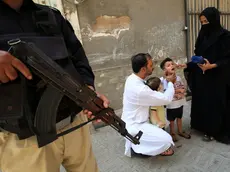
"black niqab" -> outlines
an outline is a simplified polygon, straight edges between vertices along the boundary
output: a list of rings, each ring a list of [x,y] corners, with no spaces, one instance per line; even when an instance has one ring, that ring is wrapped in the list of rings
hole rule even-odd
[[[200,17],[204,15],[207,19],[209,23],[202,26],[199,33],[195,46],[195,52],[197,55],[201,55],[202,53],[199,51],[204,50],[209,46],[209,45],[216,41],[221,34],[224,30],[221,25],[220,22],[220,12],[214,7],[208,7],[201,12]]]

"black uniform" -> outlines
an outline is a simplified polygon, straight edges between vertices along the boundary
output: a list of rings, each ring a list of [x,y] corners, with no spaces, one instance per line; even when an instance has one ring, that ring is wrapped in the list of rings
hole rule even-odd
[[[34,42],[38,48],[39,48],[43,51],[50,57],[62,66],[66,66],[70,63],[72,63],[75,68],[79,73],[86,84],[94,87],[94,75],[88,61],[82,46],[80,42],[76,37],[72,29],[66,21],[58,10],[54,9],[50,9],[49,7],[36,4],[31,0],[25,0],[21,8],[18,12],[9,7],[8,5],[1,1],[0,2],[0,50],[8,51],[9,47],[6,42],[11,39],[19,38],[26,41]],[[66,97],[64,97],[59,107],[59,111],[57,117],[57,122],[58,122],[74,113],[75,114],[80,112],[81,108],[76,106],[75,103]],[[28,81],[28,101],[33,115],[37,105],[41,94],[43,89],[38,90],[36,86],[39,81],[39,78],[34,77],[32,81]],[[28,127],[25,121],[22,120],[23,128]],[[68,58],[66,56],[71,57],[71,62]]]

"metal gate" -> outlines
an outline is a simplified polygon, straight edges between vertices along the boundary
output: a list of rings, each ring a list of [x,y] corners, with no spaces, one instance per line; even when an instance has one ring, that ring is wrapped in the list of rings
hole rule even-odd
[[[186,41],[186,49],[188,61],[190,58],[194,53],[194,48],[195,44],[201,25],[199,21],[199,15],[202,11],[204,9],[207,7],[216,7],[221,13],[221,22],[222,26],[226,29],[230,29],[230,0],[185,0],[186,28],[185,28],[187,32]]]

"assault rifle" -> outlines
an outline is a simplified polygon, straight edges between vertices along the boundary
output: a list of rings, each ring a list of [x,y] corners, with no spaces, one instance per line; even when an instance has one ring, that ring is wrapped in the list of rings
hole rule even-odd
[[[39,147],[41,147],[55,140],[60,136],[68,133],[79,128],[89,122],[89,121],[58,134],[56,130],[56,118],[58,106],[64,95],[72,100],[79,106],[92,112],[95,117],[94,119],[100,119],[104,122],[109,125],[116,130],[123,136],[135,144],[140,144],[139,140],[143,133],[142,131],[139,131],[136,136],[133,136],[127,131],[125,122],[117,116],[112,108],[104,108],[102,100],[98,97],[96,93],[92,90],[81,80],[81,76],[77,73],[76,69],[74,72],[77,77],[73,77],[67,72],[59,65],[44,53],[32,43],[24,42],[19,39],[11,40],[8,43],[11,47],[9,52],[17,58],[24,62],[31,71],[32,73],[36,75],[44,81],[48,85],[44,91],[38,104],[32,128],[34,128],[35,133],[37,138]],[[43,108],[48,106],[49,104],[49,108]]]

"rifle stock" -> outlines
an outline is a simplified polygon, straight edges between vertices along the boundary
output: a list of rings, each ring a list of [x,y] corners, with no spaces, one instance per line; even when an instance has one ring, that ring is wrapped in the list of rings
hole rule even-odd
[[[79,106],[92,112],[96,119],[100,119],[104,122],[109,125],[116,130],[123,136],[135,144],[140,144],[139,140],[143,133],[139,131],[136,136],[133,136],[127,131],[125,122],[117,116],[112,108],[104,108],[102,100],[98,97],[96,93],[92,90],[81,80],[81,76],[75,71],[78,77],[73,77],[67,73],[64,69],[40,50],[32,43],[23,42],[19,39],[8,41],[8,43],[11,47],[11,53],[25,63],[31,71],[31,72],[39,77],[47,83],[48,85],[41,98],[36,111],[34,125],[36,132],[39,146],[43,146],[48,143],[52,142],[52,140],[57,139],[58,136],[56,132],[56,117],[58,106],[63,96],[67,96],[72,100]],[[66,134],[78,128],[78,126],[64,132]],[[49,109],[44,108],[45,103],[48,108],[47,103],[51,105]]]

